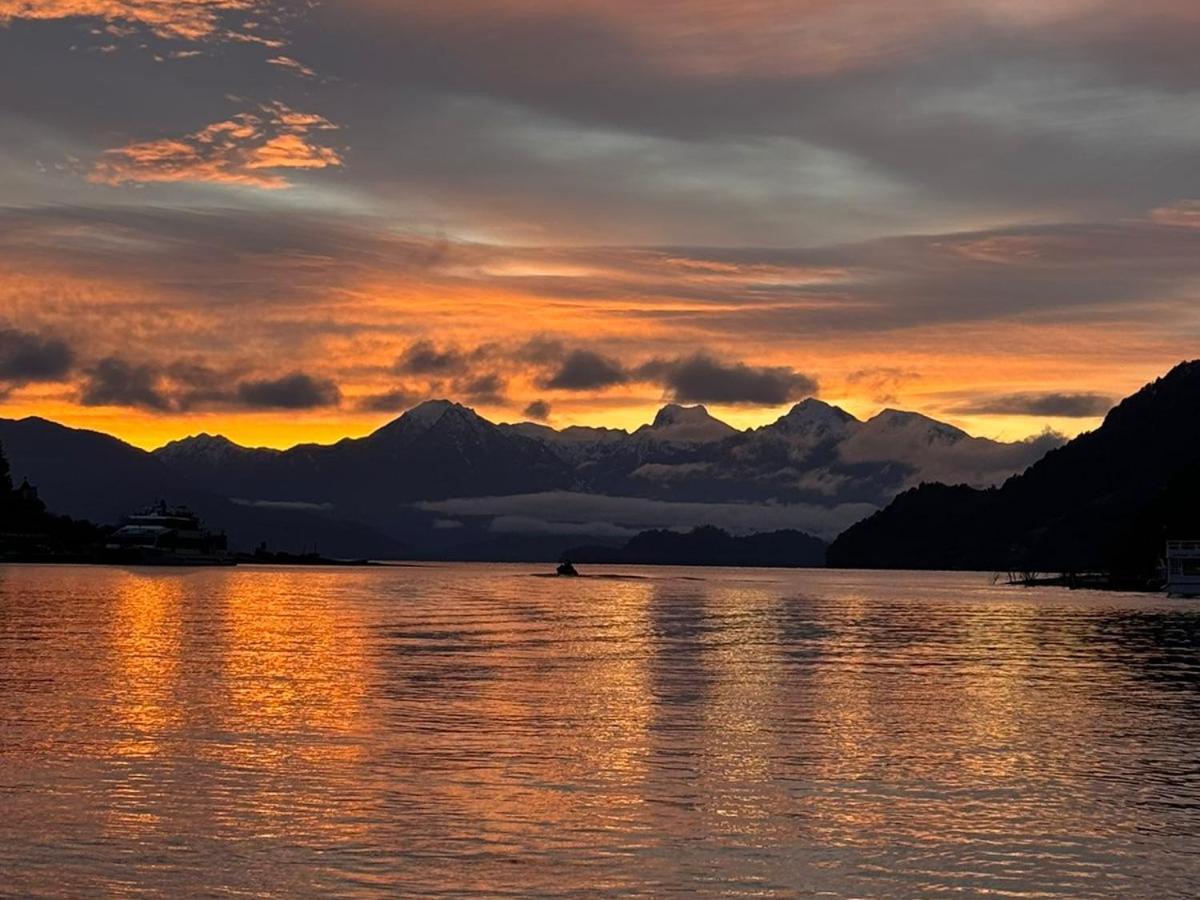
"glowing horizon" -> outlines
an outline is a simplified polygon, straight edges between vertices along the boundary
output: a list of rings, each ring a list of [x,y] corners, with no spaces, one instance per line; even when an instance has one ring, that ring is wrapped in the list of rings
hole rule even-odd
[[[111,433],[146,449],[204,430],[259,447],[364,435],[422,399],[447,396],[494,420],[636,428],[666,402],[701,403],[738,429],[765,424],[811,395],[865,418],[887,406],[915,411],[983,436],[1015,441],[1050,429],[1071,436],[1096,427],[1108,406],[1197,352],[1200,226],[1194,177],[1197,9],[1183,2],[925,0],[899,11],[881,0],[766,0],[734,7],[712,0],[659,4],[462,0],[436,8],[362,0],[316,6],[279,0],[105,0],[0,0],[0,73],[24,88],[1,101],[0,192],[0,417],[36,416]]]

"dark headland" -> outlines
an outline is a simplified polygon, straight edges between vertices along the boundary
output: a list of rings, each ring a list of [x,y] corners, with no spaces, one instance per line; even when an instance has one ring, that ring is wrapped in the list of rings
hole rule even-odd
[[[898,496],[888,507],[846,530],[830,545],[828,564],[841,567],[981,570],[1030,573],[1099,573],[1127,587],[1156,583],[1167,539],[1193,539],[1200,534],[1200,360],[1182,364],[1114,407],[1097,430],[1080,436],[994,489],[980,490],[963,485],[923,484]]]

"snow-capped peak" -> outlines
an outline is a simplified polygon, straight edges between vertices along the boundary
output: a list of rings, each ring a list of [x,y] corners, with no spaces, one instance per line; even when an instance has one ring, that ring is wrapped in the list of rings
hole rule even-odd
[[[455,402],[443,399],[432,399],[420,403],[406,411],[401,417],[401,421],[405,421],[411,425],[432,425],[437,421],[448,411],[455,408],[464,408]]]
[[[490,424],[471,409],[455,402],[442,399],[425,401],[411,408],[398,418],[380,428],[375,434],[397,437],[403,436],[408,439],[427,433],[436,426],[441,430],[450,426],[456,426],[461,429],[475,430]]]
[[[894,432],[898,431],[915,432],[923,432],[928,435],[929,440],[939,440],[953,442],[968,437],[967,433],[955,427],[918,413],[887,408],[866,422],[868,430]]]
[[[155,451],[157,455],[171,459],[202,459],[217,461],[228,459],[256,451],[236,443],[224,436],[217,434],[202,433],[170,442]],[[262,452],[270,452],[263,448],[258,448]]]
[[[659,411],[650,425],[642,426],[635,433],[661,440],[696,442],[716,441],[737,433],[736,429],[712,416],[703,405],[685,406],[678,404],[669,404]]]
[[[808,431],[819,428],[824,428],[828,430],[841,429],[850,424],[859,422],[854,416],[839,407],[814,398],[809,398],[794,405],[788,413],[778,419],[772,426],[787,431]]]
[[[760,435],[781,438],[798,447],[811,448],[829,442],[840,442],[856,431],[862,424],[855,417],[838,407],[813,398],[809,398],[793,406],[791,410],[772,423],[755,430]]]

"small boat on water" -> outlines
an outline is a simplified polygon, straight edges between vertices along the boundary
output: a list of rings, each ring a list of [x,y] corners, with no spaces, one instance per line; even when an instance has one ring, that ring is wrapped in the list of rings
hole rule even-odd
[[[115,561],[144,565],[196,566],[236,565],[236,559],[228,552],[226,535],[205,529],[197,515],[185,506],[168,506],[164,501],[125,517],[121,526],[109,537],[105,553]]]
[[[578,577],[579,574],[573,565],[569,560],[562,560],[555,571],[558,576],[574,577]]]

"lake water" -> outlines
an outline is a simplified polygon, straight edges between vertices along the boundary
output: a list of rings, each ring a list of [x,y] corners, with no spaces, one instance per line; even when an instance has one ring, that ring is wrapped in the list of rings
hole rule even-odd
[[[540,578],[536,566],[458,565],[367,570],[232,569],[183,572],[70,567],[0,566],[0,893],[7,895],[393,896],[398,894],[844,896],[1195,896],[1200,886],[1200,605],[1158,597],[993,587],[984,575],[622,568],[630,577]]]

